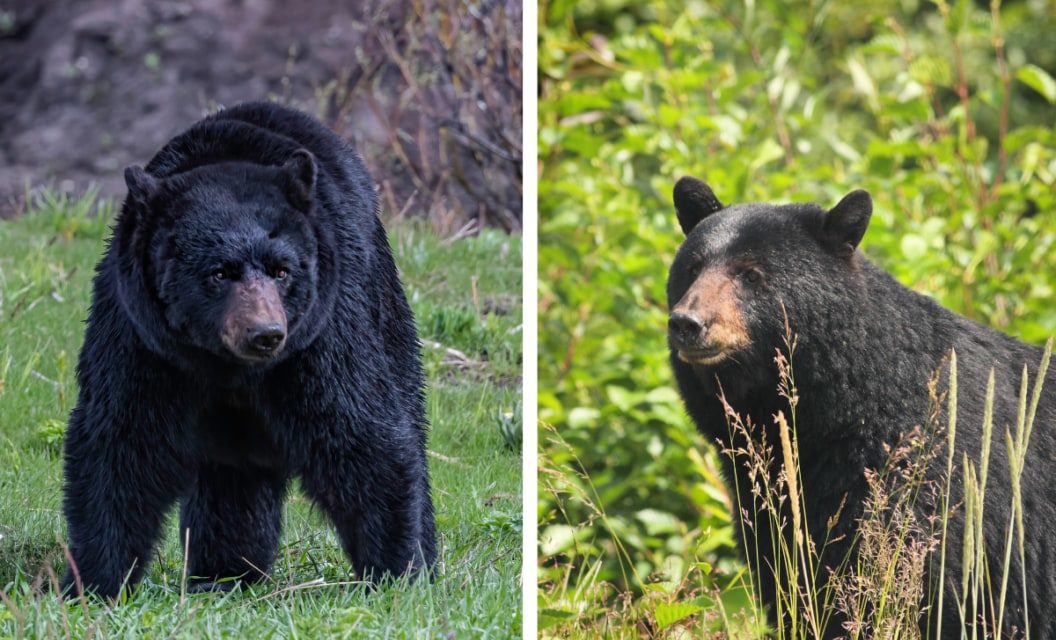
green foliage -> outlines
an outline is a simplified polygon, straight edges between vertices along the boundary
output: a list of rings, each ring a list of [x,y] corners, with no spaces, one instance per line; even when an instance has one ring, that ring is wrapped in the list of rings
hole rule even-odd
[[[57,455],[61,449],[62,442],[65,435],[66,424],[62,421],[53,418],[45,420],[42,424],[38,426],[35,433],[38,446],[39,446],[52,455]]]
[[[103,249],[114,207],[91,194],[73,199],[43,190],[23,217],[0,223],[0,637],[511,637],[520,635],[521,542],[520,449],[512,449],[495,416],[520,426],[521,298],[520,242],[518,237],[488,230],[475,237],[443,241],[422,225],[401,224],[389,230],[395,257],[420,327],[429,379],[427,410],[431,426],[429,454],[442,558],[436,580],[387,585],[371,593],[350,583],[349,564],[331,527],[298,491],[286,504],[283,538],[271,579],[242,593],[182,596],[183,556],[171,521],[144,582],[122,605],[64,603],[41,591],[63,565],[61,441],[76,392],[73,359],[79,350],[90,297],[93,268]]]
[[[1055,113],[1050,98],[1056,56],[1043,44],[1056,22],[1043,3],[1014,3],[1007,7],[891,0],[850,3],[593,1],[556,0],[540,8],[540,360],[541,476],[539,500],[542,608],[555,628],[614,632],[601,617],[617,592],[644,593],[657,580],[680,585],[688,568],[707,561],[709,568],[688,590],[721,589],[737,581],[729,497],[717,473],[717,457],[696,436],[671,385],[666,346],[666,268],[681,239],[670,200],[673,183],[685,173],[706,178],[722,201],[814,201],[829,207],[856,186],[872,192],[876,211],[862,249],[900,280],[967,317],[1035,343],[1056,332],[1056,152]],[[654,630],[682,611],[645,609],[637,614]]]
[[[501,409],[497,412],[496,419],[498,429],[507,447],[514,451],[519,451],[522,449],[523,437],[523,418],[521,401],[517,401],[514,407]]]

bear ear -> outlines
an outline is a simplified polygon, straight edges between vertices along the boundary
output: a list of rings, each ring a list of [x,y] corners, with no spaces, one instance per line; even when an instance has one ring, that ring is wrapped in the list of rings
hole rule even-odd
[[[138,208],[149,208],[149,203],[152,197],[158,192],[160,184],[158,180],[139,166],[135,165],[126,168],[124,174],[125,181],[128,188],[128,201]]]
[[[309,210],[316,181],[317,169],[313,155],[305,149],[298,149],[292,153],[282,167],[285,179],[284,184],[286,194],[291,203],[299,209],[306,212]]]
[[[724,208],[709,186],[699,179],[689,176],[684,176],[674,186],[673,198],[679,222],[684,234],[688,235],[697,224],[707,216]]]
[[[850,192],[838,204],[825,214],[822,232],[829,244],[849,254],[857,247],[866,232],[872,213],[872,201],[869,193],[861,189]]]

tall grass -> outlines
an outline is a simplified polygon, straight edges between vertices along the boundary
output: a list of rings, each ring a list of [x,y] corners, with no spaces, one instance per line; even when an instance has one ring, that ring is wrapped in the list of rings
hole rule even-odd
[[[884,467],[865,472],[869,490],[848,551],[834,567],[821,562],[840,513],[830,514],[824,539],[812,540],[805,517],[812,500],[804,490],[799,460],[796,408],[799,401],[792,364],[796,341],[786,327],[785,347],[774,354],[779,373],[778,393],[789,401],[789,413],[773,416],[778,442],[768,442],[767,432],[726,405],[730,444],[721,451],[735,465],[746,469],[752,501],[738,504],[743,548],[749,569],[720,588],[710,576],[711,567],[699,562],[676,583],[659,589],[650,577],[637,575],[631,557],[618,542],[610,551],[618,554],[627,577],[644,590],[637,600],[627,593],[613,597],[612,586],[597,583],[597,571],[574,572],[570,562],[564,580],[542,585],[541,625],[545,636],[586,637],[676,636],[691,630],[732,638],[774,637],[783,640],[820,638],[836,615],[842,620],[842,636],[850,640],[952,637],[942,621],[949,586],[957,596],[961,638],[1003,637],[1009,582],[1018,578],[1027,610],[1026,556],[1021,488],[1028,449],[1054,340],[1048,340],[1032,386],[1026,365],[1020,383],[1016,424],[1002,435],[1007,449],[1012,497],[1009,520],[1002,533],[1004,554],[997,564],[986,553],[988,532],[984,527],[987,485],[995,481],[990,472],[996,379],[991,369],[986,390],[980,443],[962,443],[981,452],[976,464],[965,452],[957,460],[957,355],[950,352],[947,389],[941,393],[939,371],[928,384],[930,407],[924,423],[903,434],[899,441],[887,447]],[[592,514],[587,522],[568,524],[575,543],[587,545],[594,526],[609,527],[604,505],[582,464],[571,470],[551,466],[545,454],[540,457],[541,489],[563,501],[573,499],[587,506]],[[773,618],[781,623],[768,630],[760,602],[767,589],[775,593]],[[946,576],[949,557],[959,552],[963,570],[959,576]],[[553,449],[571,449],[555,430],[548,429]],[[953,532],[963,528],[961,547],[952,549]],[[746,589],[753,597],[746,601],[726,596]],[[744,495],[734,474],[732,495]],[[964,510],[960,525],[951,518],[959,508]],[[1012,576],[1013,557],[1024,570]],[[1020,633],[1030,638],[1029,618]],[[774,562],[770,567],[762,555],[763,549]],[[929,576],[936,554],[938,571]]]

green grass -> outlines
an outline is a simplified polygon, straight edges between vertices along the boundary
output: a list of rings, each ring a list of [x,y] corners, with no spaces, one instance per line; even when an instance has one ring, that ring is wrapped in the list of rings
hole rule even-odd
[[[90,297],[93,266],[103,249],[114,207],[89,195],[72,201],[45,193],[22,218],[0,222],[0,637],[459,637],[519,637],[521,629],[520,367],[521,363],[520,238],[490,232],[449,243],[414,225],[390,230],[390,237],[425,345],[424,358],[429,378],[430,460],[438,522],[441,564],[436,581],[389,584],[372,593],[345,583],[353,578],[333,531],[298,491],[287,502],[284,531],[271,580],[240,593],[181,596],[183,560],[173,517],[145,580],[126,601],[112,606],[98,601],[62,603],[40,582],[63,568],[64,523],[61,512],[61,442],[67,416],[77,397],[74,369]]]

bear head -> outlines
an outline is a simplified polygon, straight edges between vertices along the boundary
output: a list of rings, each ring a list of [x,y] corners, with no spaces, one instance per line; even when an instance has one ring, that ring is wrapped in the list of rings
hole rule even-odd
[[[679,222],[686,236],[670,269],[667,289],[669,309],[668,341],[673,360],[692,366],[701,378],[711,377],[716,367],[739,366],[748,372],[771,371],[776,348],[782,346],[788,321],[804,320],[799,326],[819,326],[807,320],[839,303],[853,284],[859,258],[856,249],[865,232],[873,209],[869,194],[860,190],[852,192],[830,210],[803,204],[776,205],[753,203],[724,206],[704,182],[685,176],[674,187],[674,201]]]
[[[150,298],[148,303],[128,303],[129,295],[122,297],[141,334],[149,333],[148,343],[164,344],[211,355],[239,365],[258,366],[280,359],[290,336],[317,296],[317,240],[311,223],[317,169],[310,152],[299,148],[279,167],[237,161],[209,164],[161,179],[136,166],[125,170],[128,195],[115,235],[122,261],[123,279],[141,280]]]

